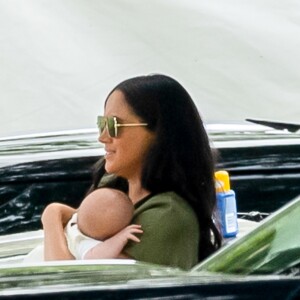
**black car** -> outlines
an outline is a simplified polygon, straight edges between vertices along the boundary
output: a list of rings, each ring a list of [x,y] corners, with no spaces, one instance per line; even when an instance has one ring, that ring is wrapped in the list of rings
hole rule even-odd
[[[263,126],[248,124],[212,124],[207,126],[212,145],[218,153],[218,169],[226,169],[230,175],[232,189],[236,192],[239,215],[255,226],[246,235],[240,234],[237,239],[231,240],[215,254],[188,272],[177,269],[129,260],[107,260],[24,263],[23,258],[28,252],[42,241],[43,233],[41,229],[40,216],[43,209],[49,202],[58,201],[76,206],[80,203],[91,183],[93,164],[103,155],[103,150],[97,141],[97,133],[93,130],[53,133],[41,135],[18,137],[0,140],[0,197],[1,201],[0,222],[1,233],[0,240],[0,298],[58,298],[68,299],[73,297],[99,299],[284,299],[298,299],[300,295],[300,222],[300,184],[300,133],[284,130],[276,130]]]
[[[82,130],[80,131],[73,131],[0,139],[0,234],[14,233],[22,231],[39,229],[41,212],[47,204],[57,201],[75,206],[79,205],[91,184],[92,176],[92,167],[104,152],[103,146],[98,143],[96,130]],[[231,124],[212,124],[207,126],[212,145],[218,152],[218,169],[223,169],[229,171],[232,189],[236,192],[238,211],[251,218],[259,220],[266,214],[274,211],[293,198],[300,194],[300,134],[282,130],[276,130],[263,126],[258,126],[250,124],[237,125]]]

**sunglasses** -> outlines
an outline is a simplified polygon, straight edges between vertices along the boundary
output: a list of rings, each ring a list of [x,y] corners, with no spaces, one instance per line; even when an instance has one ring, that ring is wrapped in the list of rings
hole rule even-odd
[[[118,135],[118,127],[129,127],[146,126],[149,124],[145,123],[126,123],[122,124],[118,123],[117,117],[114,116],[110,117],[98,116],[97,119],[97,123],[99,130],[100,135],[102,135],[103,131],[106,129],[110,137],[117,137]]]

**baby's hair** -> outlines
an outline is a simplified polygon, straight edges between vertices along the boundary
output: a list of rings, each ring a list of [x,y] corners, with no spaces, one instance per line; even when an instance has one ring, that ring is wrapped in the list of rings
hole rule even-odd
[[[131,223],[133,215],[134,208],[131,201],[127,195],[119,190],[108,188],[99,188],[87,196],[81,204],[78,210],[78,229],[84,234],[92,238],[100,240],[104,240],[112,236]]]

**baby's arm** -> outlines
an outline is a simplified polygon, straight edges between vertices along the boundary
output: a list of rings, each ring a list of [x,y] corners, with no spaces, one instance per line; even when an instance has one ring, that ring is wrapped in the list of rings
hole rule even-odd
[[[47,206],[42,215],[42,220],[44,232],[44,256],[45,260],[63,260],[74,259],[74,256],[70,252],[68,248],[67,242],[64,231],[64,228],[66,224],[76,210],[74,208],[58,203],[52,203]]]
[[[117,258],[121,257],[121,253],[123,249],[129,240],[136,242],[140,242],[140,239],[133,234],[140,234],[144,232],[141,229],[141,225],[137,225],[133,224],[135,225],[130,225],[126,227],[115,235],[92,248],[84,255],[84,259],[102,259]]]

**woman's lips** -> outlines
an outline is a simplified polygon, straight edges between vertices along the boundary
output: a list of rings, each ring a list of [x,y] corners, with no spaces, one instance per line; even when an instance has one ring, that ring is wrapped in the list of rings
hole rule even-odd
[[[105,149],[105,150],[105,157],[109,157],[113,155],[113,154],[116,152],[111,150]]]

